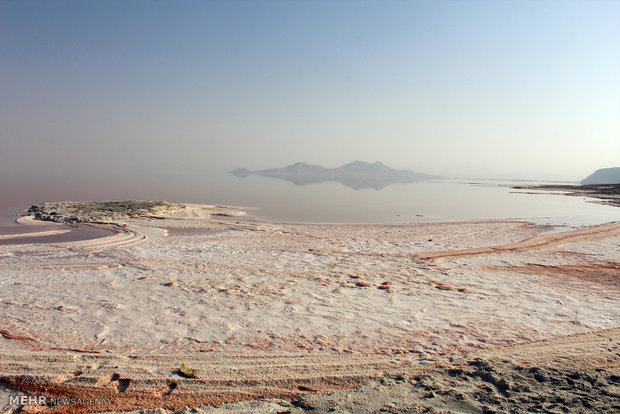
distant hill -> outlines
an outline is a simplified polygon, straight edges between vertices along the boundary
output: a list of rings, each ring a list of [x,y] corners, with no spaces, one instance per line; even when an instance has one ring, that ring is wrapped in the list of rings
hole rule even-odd
[[[305,162],[298,162],[286,167],[253,171],[243,168],[239,168],[230,172],[238,177],[246,177],[253,174],[263,176],[283,179],[298,185],[303,185],[328,181],[335,181],[352,188],[356,189],[373,188],[379,190],[390,184],[397,183],[406,183],[430,179],[437,179],[442,177],[424,174],[408,170],[401,170],[391,169],[381,162],[369,163],[361,161],[355,161],[336,168],[326,168],[322,166],[309,164]]]
[[[587,185],[592,184],[620,184],[620,167],[615,167],[613,168],[608,168],[600,169],[581,181],[581,184]]]

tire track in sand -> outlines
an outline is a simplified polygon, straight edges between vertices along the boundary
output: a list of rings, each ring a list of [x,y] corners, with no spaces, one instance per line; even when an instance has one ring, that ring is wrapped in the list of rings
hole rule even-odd
[[[46,413],[85,413],[160,408],[176,410],[182,407],[195,407],[256,399],[277,398],[294,401],[317,397],[328,393],[358,389],[372,379],[429,376],[442,380],[454,379],[454,367],[458,368],[463,361],[438,361],[432,364],[421,365],[404,356],[291,354],[285,355],[259,354],[246,355],[223,353],[190,353],[170,355],[84,354],[64,352],[0,351],[0,385],[32,395],[44,395],[49,398],[109,399],[110,405],[81,405],[48,407]],[[481,357],[493,367],[499,360],[536,367],[569,366],[574,370],[587,370],[602,369],[611,374],[618,374],[620,367],[617,355],[620,345],[620,328],[612,328],[505,346],[469,355],[468,360],[475,361]],[[190,364],[197,374],[196,380],[179,376],[178,367],[183,362]]]
[[[0,351],[0,384],[31,395],[44,395],[49,398],[109,399],[110,405],[59,406],[46,409],[46,413],[87,413],[162,408],[175,409],[264,398],[282,398],[293,400],[307,393],[322,393],[358,387],[369,379],[401,374],[403,369],[417,372],[419,366],[408,358],[379,355],[267,355],[263,354],[239,355],[224,353],[201,353],[162,355],[81,354],[63,352]],[[183,361],[188,363],[197,375],[196,379],[182,377],[177,369]]]
[[[84,224],[92,227],[110,229],[114,230],[116,233],[113,235],[99,238],[80,241],[65,242],[59,243],[54,243],[54,245],[68,248],[97,249],[111,248],[132,245],[146,239],[146,235],[141,234],[133,230],[126,228],[120,228],[114,225],[110,226],[95,224]]]
[[[476,248],[425,252],[412,254],[413,257],[425,260],[429,260],[448,257],[467,256],[508,252],[520,252],[545,248],[567,243],[579,242],[612,236],[620,234],[620,222],[613,222],[611,223],[589,228],[558,233],[535,236],[518,242],[500,245]]]

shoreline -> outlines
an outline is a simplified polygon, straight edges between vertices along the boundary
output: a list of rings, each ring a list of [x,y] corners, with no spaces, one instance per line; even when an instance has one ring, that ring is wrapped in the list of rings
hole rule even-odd
[[[55,244],[60,245],[67,243],[95,240],[109,237],[120,231],[112,225],[98,225],[90,223],[85,223],[66,225],[68,224],[37,220],[32,216],[23,216],[14,220],[15,226],[11,226],[11,232],[6,234],[0,234],[0,246],[4,246],[43,243],[44,244]],[[41,229],[38,231],[29,231],[31,227]],[[22,227],[25,232],[14,232]],[[42,230],[46,227],[50,228],[50,230]]]
[[[56,225],[65,223],[84,224],[116,225],[123,219],[107,217],[79,217],[54,216],[55,212],[37,220],[36,215],[40,215],[43,210],[37,212],[32,208],[52,208],[68,204],[75,205],[74,210],[82,206],[90,204],[121,203],[147,203],[162,204],[170,206],[184,206],[195,211],[202,210],[207,212],[202,214],[203,219],[233,219],[245,222],[263,223],[275,225],[309,225],[344,226],[400,226],[434,224],[494,222],[515,222],[530,223],[534,225],[547,226],[551,228],[565,227],[580,228],[606,224],[614,221],[606,218],[607,221],[595,220],[588,223],[570,224],[564,223],[555,223],[551,221],[552,217],[542,216],[483,218],[442,218],[421,216],[410,221],[386,221],[364,222],[336,222],[281,220],[266,217],[250,213],[257,208],[211,204],[168,203],[163,201],[156,202],[150,201],[100,201],[96,202],[62,202],[44,203],[39,206],[32,206],[30,210],[21,210],[23,216],[14,221],[20,224],[39,225]],[[543,189],[551,187],[565,187],[567,186],[544,185],[540,186],[512,186],[509,188],[522,189]],[[1,234],[0,238],[9,238],[10,234]],[[561,221],[565,217],[559,217]]]
[[[557,195],[562,195],[578,197],[584,197],[591,198],[599,201],[592,201],[600,204],[620,207],[620,184],[600,184],[578,185],[553,185],[548,184],[544,185],[532,185],[510,186],[510,188],[524,190],[551,191],[562,191]]]

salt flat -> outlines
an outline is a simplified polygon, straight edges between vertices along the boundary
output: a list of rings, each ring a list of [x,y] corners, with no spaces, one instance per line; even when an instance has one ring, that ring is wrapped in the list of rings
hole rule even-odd
[[[192,406],[269,397],[283,397],[362,386],[369,378],[417,370],[426,364],[448,363],[514,344],[619,327],[620,227],[617,223],[560,234],[538,236],[550,228],[513,220],[399,225],[335,225],[279,224],[242,219],[237,209],[211,206],[188,205],[158,212],[159,216],[110,216],[107,224],[118,229],[115,236],[80,242],[0,246],[0,354],[0,375],[4,383],[38,392],[31,385],[43,380],[50,393],[67,393],[71,389],[119,398],[121,391],[110,378],[128,378],[141,393],[133,403],[121,399],[115,409],[169,407],[184,403],[165,399],[185,391],[195,396],[187,404]],[[179,375],[173,374],[181,359],[202,368],[203,379],[216,371],[218,380],[242,381],[245,375],[239,372],[244,357],[254,365],[259,358],[278,358],[276,377],[284,379],[279,389],[273,381],[238,392],[221,384],[218,392],[193,389],[191,381],[167,394],[154,392]],[[89,358],[86,383],[69,373]],[[36,357],[58,362],[53,368],[33,368]],[[260,377],[274,367],[268,363],[251,369]],[[294,358],[303,358],[305,368],[295,368]],[[131,360],[155,358],[132,366]],[[32,371],[30,380],[15,379]],[[126,374],[111,366],[126,366]],[[19,358],[20,370],[15,369],[13,360]],[[216,358],[219,369],[207,362]]]

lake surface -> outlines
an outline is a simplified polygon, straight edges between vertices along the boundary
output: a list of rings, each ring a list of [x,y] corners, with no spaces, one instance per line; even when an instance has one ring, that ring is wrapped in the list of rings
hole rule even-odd
[[[390,184],[378,190],[373,188],[355,189],[336,182],[331,182],[297,185],[284,180],[260,176],[236,177],[226,171],[211,171],[206,173],[154,177],[150,176],[112,177],[94,182],[84,182],[75,177],[69,177],[61,182],[41,179],[15,186],[16,191],[3,193],[13,196],[2,199],[1,211],[12,211],[45,201],[75,200],[140,199],[241,206],[253,217],[282,222],[343,223],[392,223],[494,219],[525,219],[539,223],[574,226],[589,225],[620,220],[620,208],[593,203],[591,199],[559,195],[544,191],[527,195],[523,191],[511,189],[508,185],[544,183],[505,182],[488,180],[460,180],[454,179]],[[3,186],[11,184],[4,181]]]
[[[494,219],[526,219],[539,223],[574,226],[597,224],[620,220],[620,208],[593,203],[593,199],[560,195],[544,191],[528,194],[524,191],[511,189],[508,185],[515,185],[519,183],[476,180],[442,180],[390,185],[380,190],[369,189],[355,190],[334,182],[299,186],[277,179],[255,176],[243,178],[236,185],[247,197],[248,203],[243,197],[235,198],[232,204],[251,205],[259,209],[249,211],[254,216],[276,221],[296,222],[343,223],[391,223]]]

